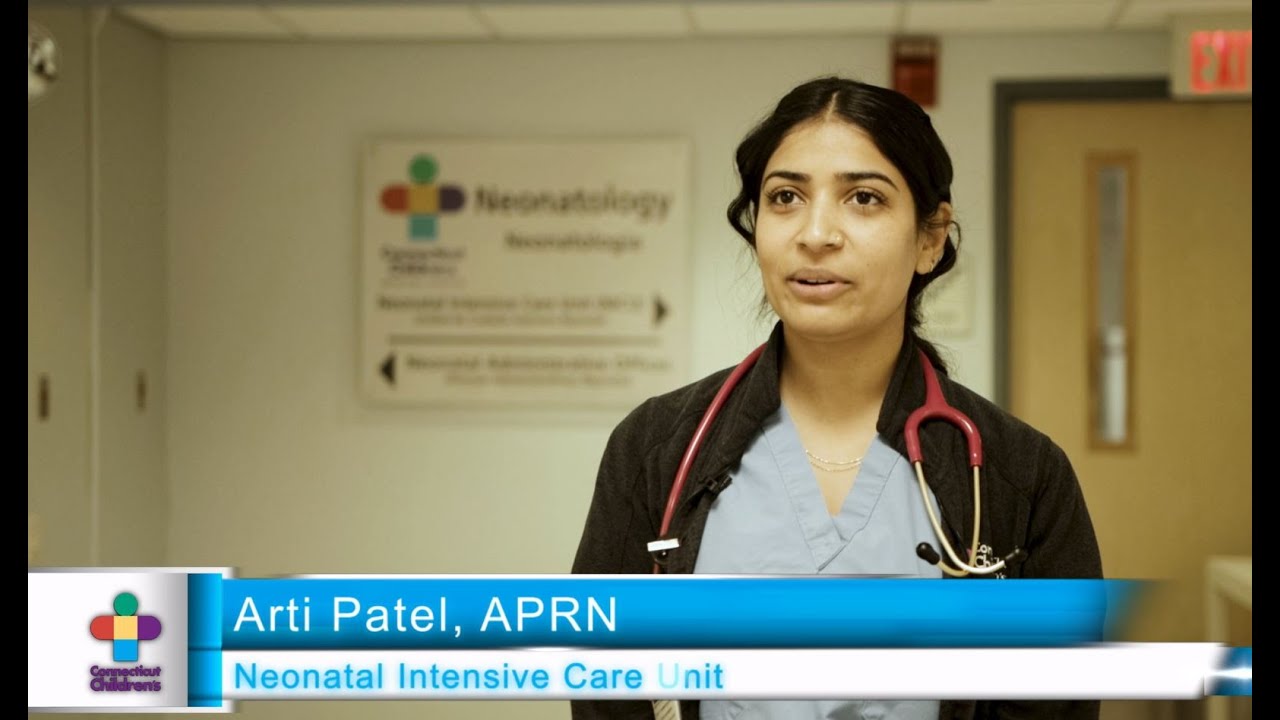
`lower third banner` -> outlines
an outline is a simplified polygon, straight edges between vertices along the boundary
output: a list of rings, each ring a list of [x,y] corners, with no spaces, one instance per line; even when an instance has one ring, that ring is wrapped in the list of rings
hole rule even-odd
[[[225,568],[36,569],[28,573],[28,707],[32,710],[215,712],[233,710],[237,700],[470,699],[1037,699],[1190,699],[1212,694],[1251,694],[1252,651],[1205,643],[1124,644],[1108,642],[1109,631],[1131,605],[1135,582],[1025,580],[969,582],[872,578],[597,576],[365,576],[240,579]]]

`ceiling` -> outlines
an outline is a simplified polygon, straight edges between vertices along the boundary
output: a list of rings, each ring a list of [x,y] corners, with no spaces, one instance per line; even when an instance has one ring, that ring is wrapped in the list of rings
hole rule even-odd
[[[834,34],[929,34],[1165,30],[1177,14],[1251,13],[1252,0],[849,0],[845,1],[717,0],[657,0],[620,2],[509,0],[500,3],[475,0],[428,0],[392,2],[325,1],[229,2],[138,1],[129,3],[106,3],[141,24],[172,38],[277,39],[308,41],[339,40],[402,40],[507,41],[621,38],[692,38]]]

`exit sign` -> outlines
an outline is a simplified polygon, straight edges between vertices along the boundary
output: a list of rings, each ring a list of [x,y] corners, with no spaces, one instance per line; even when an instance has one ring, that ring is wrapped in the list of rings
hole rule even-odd
[[[1251,99],[1253,82],[1252,49],[1252,13],[1217,13],[1211,14],[1177,15],[1172,17],[1169,67],[1171,96],[1179,99],[1205,101],[1238,101]]]
[[[1252,30],[1201,30],[1191,32],[1189,37],[1190,51],[1189,82],[1192,92],[1197,94],[1238,93],[1251,93]]]

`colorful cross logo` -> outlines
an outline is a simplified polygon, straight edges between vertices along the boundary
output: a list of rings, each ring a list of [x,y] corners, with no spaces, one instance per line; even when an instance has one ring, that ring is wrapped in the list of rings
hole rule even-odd
[[[384,209],[391,213],[406,213],[409,221],[408,232],[411,241],[433,241],[437,235],[437,216],[441,211],[453,212],[461,209],[465,203],[465,195],[461,187],[450,185],[437,185],[433,183],[438,173],[438,164],[432,156],[420,153],[412,159],[409,165],[410,184],[389,185],[381,192],[381,203]]]
[[[110,640],[113,644],[113,659],[117,662],[136,662],[139,656],[138,645],[140,640],[154,640],[161,634],[161,623],[157,617],[146,615],[140,616],[136,614],[138,609],[138,600],[132,593],[122,592],[115,597],[113,605],[116,614],[95,617],[91,622],[90,631],[93,637],[100,640]]]

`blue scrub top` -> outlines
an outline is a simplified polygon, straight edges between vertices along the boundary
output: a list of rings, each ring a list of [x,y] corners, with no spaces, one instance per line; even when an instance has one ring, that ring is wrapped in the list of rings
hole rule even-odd
[[[867,452],[851,490],[836,517],[830,515],[791,418],[783,405],[766,422],[743,456],[730,484],[712,504],[695,566],[696,574],[731,574],[875,575],[938,578],[942,572],[918,558],[914,550],[920,542],[937,542],[921,498],[916,478],[908,460],[876,436]],[[866,719],[937,720],[939,705],[937,701],[863,701],[855,700],[743,701],[702,700],[701,720],[771,720]]]

